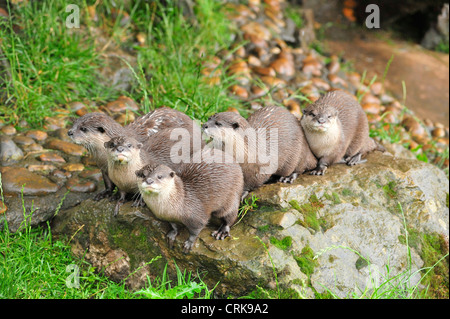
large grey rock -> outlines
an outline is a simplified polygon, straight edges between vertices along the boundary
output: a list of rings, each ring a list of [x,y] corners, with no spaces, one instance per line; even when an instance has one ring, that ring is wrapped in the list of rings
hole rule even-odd
[[[353,167],[338,165],[331,167],[325,176],[300,176],[293,185],[271,184],[262,187],[253,193],[260,198],[258,210],[250,211],[231,231],[232,237],[218,242],[209,235],[216,225],[204,229],[190,254],[186,255],[181,252],[182,243],[187,237],[187,231],[181,232],[172,251],[165,242],[165,234],[169,228],[166,223],[156,220],[147,208],[132,208],[129,203],[123,205],[118,216],[113,218],[114,204],[107,201],[95,202],[88,200],[75,207],[61,211],[52,222],[54,235],[71,237],[72,252],[84,258],[116,280],[126,279],[131,287],[138,288],[147,282],[146,275],[160,275],[162,267],[167,263],[173,268],[175,262],[178,267],[200,273],[211,288],[219,281],[215,291],[218,295],[237,296],[246,294],[260,287],[269,290],[277,291],[277,282],[282,293],[304,298],[314,298],[315,293],[326,293],[327,288],[340,298],[360,293],[385,276],[388,264],[391,277],[410,267],[412,275],[406,280],[414,286],[421,277],[413,272],[425,264],[420,256],[420,246],[411,247],[410,259],[405,240],[405,225],[409,232],[439,235],[446,240],[448,251],[448,179],[442,171],[431,165],[415,160],[401,159],[379,154],[370,154],[367,163]],[[145,264],[157,256],[164,257],[149,265]]]

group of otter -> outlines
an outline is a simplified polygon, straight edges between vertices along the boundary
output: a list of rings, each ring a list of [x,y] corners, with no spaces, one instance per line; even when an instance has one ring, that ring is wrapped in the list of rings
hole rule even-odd
[[[234,112],[224,112],[213,115],[202,126],[203,135],[210,139],[208,143],[203,139],[199,126],[186,114],[166,107],[158,108],[123,127],[104,113],[89,113],[76,120],[68,133],[75,143],[84,145],[92,155],[103,175],[105,190],[95,196],[94,200],[120,195],[114,212],[116,216],[127,195],[135,197],[134,205],[147,205],[156,217],[171,224],[172,230],[167,233],[168,244],[172,248],[181,223],[189,230],[189,237],[182,248],[185,253],[189,252],[200,232],[207,224],[212,214],[222,220],[223,224],[211,235],[217,239],[223,239],[230,235],[230,228],[236,220],[240,202],[248,193],[274,178],[280,182],[291,183],[301,174],[308,172],[314,175],[323,175],[329,166],[336,163],[356,164],[364,162],[363,155],[375,150],[384,151],[383,147],[370,138],[367,118],[359,103],[348,93],[338,90],[327,93],[306,108],[300,121],[283,107],[269,106],[259,109],[246,119]],[[180,129],[188,133],[187,141],[180,136]],[[185,153],[180,161],[180,150]],[[116,186],[119,191],[113,195]]]

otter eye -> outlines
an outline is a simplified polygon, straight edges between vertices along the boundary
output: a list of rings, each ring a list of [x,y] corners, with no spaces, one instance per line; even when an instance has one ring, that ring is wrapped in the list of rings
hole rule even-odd
[[[104,133],[105,131],[103,127],[97,127],[97,129],[100,133]]]
[[[132,147],[132,144],[127,144],[127,147],[130,148]]]
[[[215,125],[220,127],[221,126],[223,125],[219,122],[217,121],[216,120]]]
[[[310,115],[314,117],[316,116],[316,114],[312,112],[310,112]]]
[[[162,179],[162,176],[160,175],[157,176],[158,179]]]
[[[83,127],[80,127],[80,131],[85,132],[87,132],[87,128]]]
[[[330,115],[329,114],[328,119],[331,119],[332,117],[332,115]]]

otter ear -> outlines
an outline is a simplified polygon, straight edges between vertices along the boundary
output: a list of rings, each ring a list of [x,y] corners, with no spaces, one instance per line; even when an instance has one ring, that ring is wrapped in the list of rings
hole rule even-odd
[[[235,129],[235,130],[239,128],[239,124],[236,122],[234,123],[232,123],[232,128]]]
[[[104,142],[104,147],[106,148],[110,148],[111,142],[112,141],[107,141],[109,142]]]
[[[169,175],[171,176],[169,177],[174,177],[175,174],[172,170]]]
[[[136,147],[139,149],[141,149],[143,145],[142,143],[137,143]]]
[[[135,171],[135,175],[140,178],[144,178],[144,175],[142,169]]]

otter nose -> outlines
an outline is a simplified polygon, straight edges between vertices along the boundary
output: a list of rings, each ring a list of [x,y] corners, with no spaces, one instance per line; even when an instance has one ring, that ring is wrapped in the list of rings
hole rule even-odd
[[[119,152],[123,152],[124,151],[124,147],[123,146],[119,146],[115,149]]]
[[[320,124],[324,124],[326,121],[326,119],[322,117],[318,119],[318,121]]]
[[[69,137],[72,137],[73,136],[73,132],[71,128],[69,131],[68,129],[68,133],[67,133]]]
[[[149,178],[148,178],[144,181],[149,185],[150,185],[154,183],[153,179]]]

